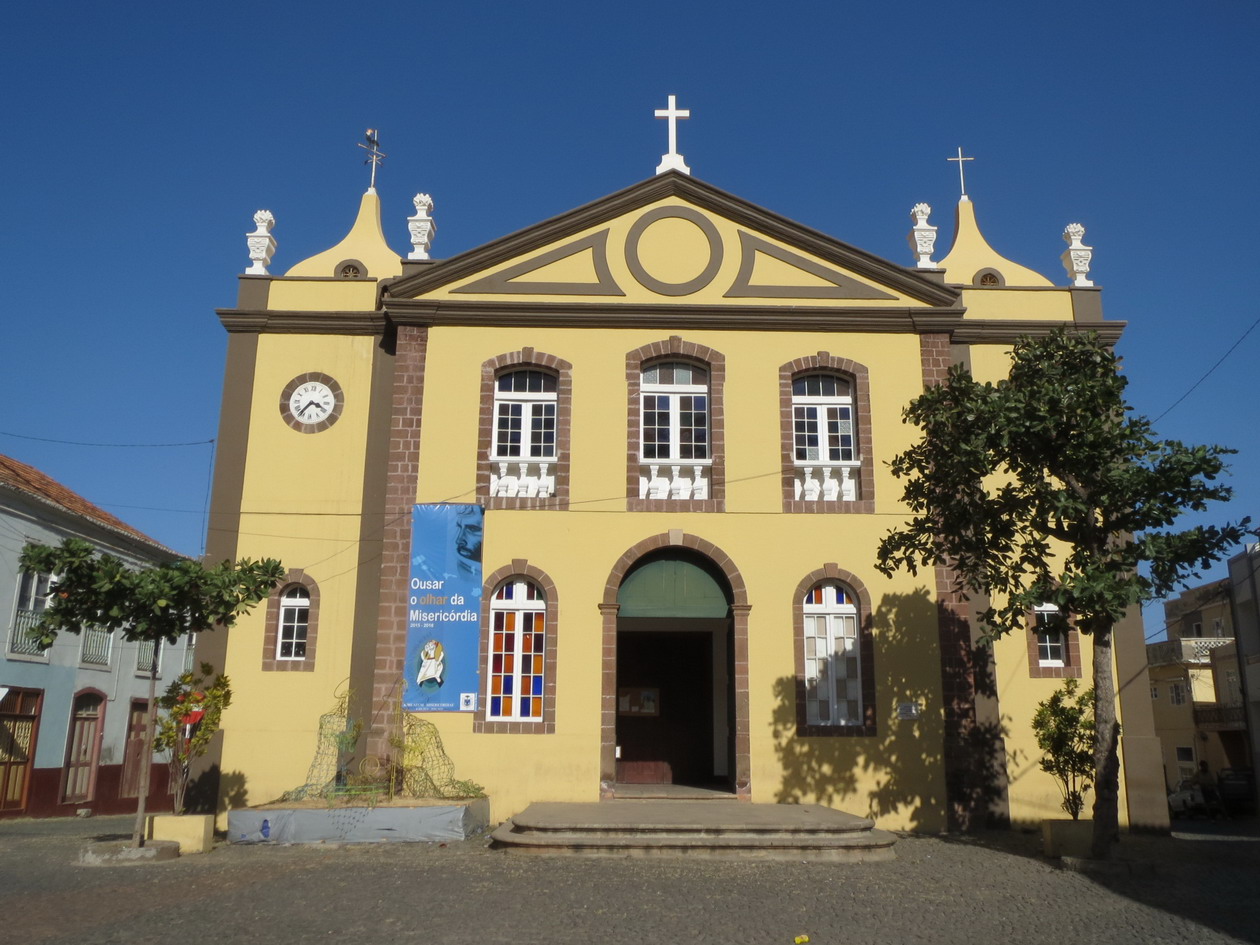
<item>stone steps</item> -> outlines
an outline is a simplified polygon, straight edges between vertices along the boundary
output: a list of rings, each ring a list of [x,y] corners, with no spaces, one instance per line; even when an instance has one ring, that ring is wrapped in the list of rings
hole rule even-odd
[[[546,854],[736,856],[742,858],[801,859],[852,862],[870,862],[894,859],[895,835],[875,829],[871,820],[817,805],[791,805],[736,803],[722,804],[698,800],[616,800],[590,804],[560,803],[535,803],[500,826],[492,834],[493,845],[508,852]]]

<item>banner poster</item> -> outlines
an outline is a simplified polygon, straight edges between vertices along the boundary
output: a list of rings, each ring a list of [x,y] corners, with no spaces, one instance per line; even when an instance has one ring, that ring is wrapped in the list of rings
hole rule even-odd
[[[482,541],[485,511],[479,506],[460,504],[418,504],[413,507],[411,556],[408,602],[408,632],[404,666],[403,707],[404,711],[471,711],[476,708],[479,685],[478,660],[482,578]]]

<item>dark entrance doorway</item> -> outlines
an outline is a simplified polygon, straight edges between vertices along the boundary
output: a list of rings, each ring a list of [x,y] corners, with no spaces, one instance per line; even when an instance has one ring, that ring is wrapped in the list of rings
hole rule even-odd
[[[734,738],[733,636],[730,615],[731,594],[724,576],[705,557],[678,549],[642,560],[625,576],[618,594],[616,698],[616,780],[624,784],[665,784],[732,789]]]

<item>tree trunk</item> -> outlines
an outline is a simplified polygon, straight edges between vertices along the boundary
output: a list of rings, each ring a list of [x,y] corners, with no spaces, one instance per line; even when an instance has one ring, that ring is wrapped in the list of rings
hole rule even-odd
[[[139,779],[137,812],[130,845],[136,848],[143,847],[147,809],[147,797],[150,787],[153,748],[156,724],[156,687],[160,642],[155,641],[150,672],[148,700],[148,716],[143,744]]]
[[[1093,830],[1090,855],[1095,859],[1104,859],[1109,856],[1112,844],[1118,839],[1119,767],[1119,726],[1116,715],[1116,700],[1112,656],[1112,638],[1111,627],[1096,629],[1093,635],[1093,685],[1095,697],[1094,711],[1096,728],[1094,758],[1095,764],[1095,800],[1093,810]]]

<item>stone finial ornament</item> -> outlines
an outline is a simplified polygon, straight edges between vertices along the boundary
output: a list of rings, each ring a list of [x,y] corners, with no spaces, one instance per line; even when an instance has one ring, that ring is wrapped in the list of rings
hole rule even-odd
[[[246,234],[251,265],[245,270],[245,274],[256,275],[268,275],[267,267],[270,263],[277,244],[270,232],[275,224],[275,218],[269,210],[258,210],[253,217],[256,227],[254,231]]]
[[[434,209],[434,202],[430,195],[418,192],[412,200],[417,213],[407,220],[413,248],[407,258],[412,259],[426,260],[430,258],[428,251],[436,231],[436,223],[428,214]]]
[[[928,218],[931,212],[931,208],[927,203],[919,202],[911,210],[911,215],[916,224],[908,235],[908,241],[912,250],[917,256],[917,267],[927,269],[938,268],[931,258],[937,234],[937,227],[928,224]]]
[[[1063,238],[1069,245],[1060,258],[1069,278],[1073,280],[1072,285],[1078,287],[1091,287],[1095,284],[1087,278],[1090,270],[1093,248],[1082,243],[1085,232],[1084,226],[1078,223],[1071,223],[1064,229]]]

